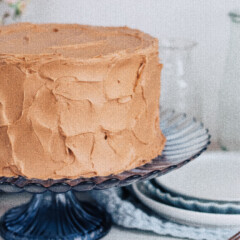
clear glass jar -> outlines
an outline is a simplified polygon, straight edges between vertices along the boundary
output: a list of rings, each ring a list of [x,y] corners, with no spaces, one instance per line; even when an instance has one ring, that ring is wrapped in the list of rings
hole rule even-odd
[[[240,12],[230,12],[229,16],[231,20],[229,48],[228,51],[225,66],[225,72],[220,84],[219,97],[219,110],[218,119],[219,123],[218,128],[218,138],[220,146],[223,150],[240,150]]]
[[[159,50],[160,62],[163,63],[163,68],[161,78],[161,87],[162,85],[160,104],[166,108],[170,108],[175,110],[179,112],[183,112],[195,117],[201,120],[201,86],[198,80],[194,74],[192,67],[192,51],[197,44],[194,42],[189,40],[171,39],[167,39],[161,40],[160,38],[159,45]]]

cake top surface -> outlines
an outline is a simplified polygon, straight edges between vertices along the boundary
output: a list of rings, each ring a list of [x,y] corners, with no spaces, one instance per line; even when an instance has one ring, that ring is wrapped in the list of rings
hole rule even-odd
[[[96,58],[117,53],[132,52],[148,48],[152,44],[157,42],[157,40],[149,35],[137,30],[126,28],[128,27],[97,27],[74,24],[42,24],[20,23],[0,27],[0,54],[15,55],[37,55],[41,54],[46,55],[51,55],[56,54],[64,57],[85,59],[90,58]]]

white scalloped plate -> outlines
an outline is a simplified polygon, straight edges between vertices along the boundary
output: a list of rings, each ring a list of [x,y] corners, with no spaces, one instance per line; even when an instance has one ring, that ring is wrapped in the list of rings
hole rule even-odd
[[[195,161],[189,164],[183,168],[170,173],[164,176],[159,177],[155,179],[156,183],[168,192],[170,192],[176,196],[176,195],[189,198],[210,201],[232,202],[236,202],[240,203],[240,152],[206,152]]]
[[[196,226],[219,227],[240,227],[240,214],[221,214],[205,213],[192,211],[174,207],[159,202],[152,199],[144,193],[140,191],[138,186],[142,183],[138,184],[133,184],[132,186],[133,190],[140,201],[145,205],[161,216],[165,218],[178,223]]]
[[[170,192],[166,192],[162,189],[155,186],[155,184],[150,181],[144,181],[146,182],[142,182],[142,184],[145,188],[144,192],[150,197],[159,202],[164,203],[168,205],[173,206],[178,208],[182,208],[188,210],[202,212],[212,213],[223,214],[240,214],[240,204],[236,202],[223,202],[205,201],[197,199],[191,199],[193,198],[188,199],[181,196],[176,195],[176,196],[171,194]]]

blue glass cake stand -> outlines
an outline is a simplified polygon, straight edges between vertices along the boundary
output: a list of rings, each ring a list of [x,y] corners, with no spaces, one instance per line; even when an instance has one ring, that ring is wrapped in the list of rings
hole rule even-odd
[[[165,174],[170,171],[178,168],[193,160],[206,150],[210,142],[210,136],[207,129],[204,128],[203,124],[198,122],[194,119],[188,117],[184,114],[179,114],[171,110],[161,111],[161,128],[167,139],[166,144],[161,156],[154,159],[149,163],[129,171],[126,171],[120,174],[103,177],[51,180],[27,179],[23,177],[0,177],[0,190],[4,192],[13,193],[18,193],[24,191],[34,194],[29,203],[9,210],[1,219],[0,224],[0,233],[3,238],[7,240],[84,240],[92,240],[99,239],[108,233],[111,226],[111,218],[104,210],[93,204],[85,202],[79,202],[73,193],[94,190],[101,190],[113,187],[120,187],[128,185],[138,181],[149,179]]]

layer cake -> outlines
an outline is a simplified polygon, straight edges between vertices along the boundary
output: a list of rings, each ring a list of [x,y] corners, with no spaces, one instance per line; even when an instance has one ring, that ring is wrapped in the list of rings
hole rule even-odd
[[[162,67],[159,63],[158,54],[158,40],[142,32],[124,27],[96,27],[73,24],[39,24],[22,23],[0,27],[0,176],[24,176],[28,178],[52,179],[103,176],[114,174],[134,168],[150,161],[161,153],[164,147],[165,139],[159,127],[160,72]]]

